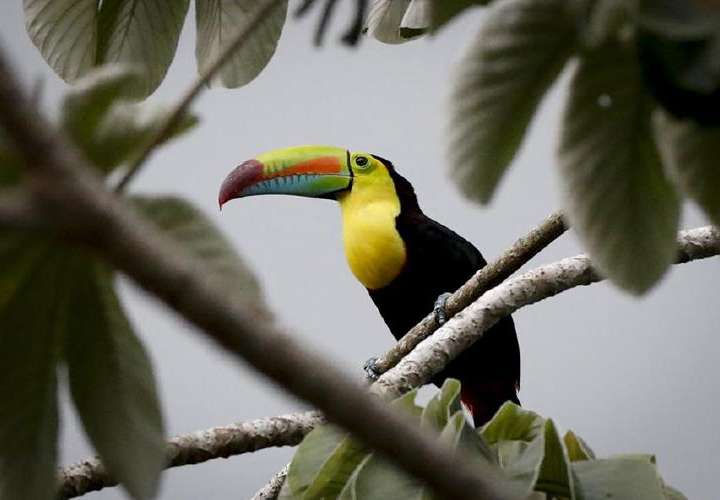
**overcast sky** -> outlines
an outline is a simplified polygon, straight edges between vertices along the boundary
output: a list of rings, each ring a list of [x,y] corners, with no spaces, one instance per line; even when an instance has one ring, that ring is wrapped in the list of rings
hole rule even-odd
[[[256,270],[272,308],[293,333],[359,378],[364,359],[385,351],[393,340],[363,288],[354,279],[346,265],[341,242],[339,209],[331,202],[288,197],[259,197],[233,202],[220,215],[216,203],[219,183],[233,166],[265,150],[306,143],[327,144],[374,152],[390,159],[414,185],[425,212],[473,241],[488,259],[495,256],[560,205],[553,153],[565,89],[556,88],[545,102],[526,143],[490,207],[481,207],[463,200],[448,177],[444,152],[448,94],[456,61],[482,21],[482,12],[472,12],[434,39],[388,47],[368,39],[356,52],[332,42],[318,51],[310,42],[316,19],[287,23],[276,55],[260,77],[243,89],[207,91],[193,108],[201,118],[200,126],[184,139],[157,153],[132,188],[134,192],[183,194],[205,210]],[[563,429],[573,429],[586,439],[599,455],[633,452],[654,452],[665,479],[692,498],[713,498],[720,464],[717,363],[720,358],[718,290],[720,262],[717,258],[674,268],[657,288],[639,300],[602,283],[567,292],[514,314],[522,352],[522,401],[525,407],[554,418]],[[248,419],[296,411],[304,406],[203,340],[188,325],[125,281],[121,293],[135,326],[151,352],[159,380],[169,434],[177,434]],[[291,450],[282,448],[173,470],[164,475],[161,500],[247,498],[291,457]],[[52,113],[66,85],[50,71],[24,32],[20,0],[0,3],[0,41],[26,79],[45,77],[47,110]],[[194,22],[187,22],[168,77],[151,101],[172,102],[195,78]],[[64,406],[61,463],[75,462],[92,453],[68,404]],[[582,251],[571,232],[542,253],[531,265],[549,262]],[[116,500],[126,497],[117,487],[87,496],[94,500]],[[689,206],[682,225],[689,227],[708,224]]]

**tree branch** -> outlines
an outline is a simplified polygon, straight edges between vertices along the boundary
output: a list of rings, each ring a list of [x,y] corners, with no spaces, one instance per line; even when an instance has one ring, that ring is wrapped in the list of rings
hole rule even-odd
[[[305,435],[325,420],[318,411],[307,411],[294,414],[265,418],[214,428],[176,437],[169,441],[167,454],[168,468],[200,463],[217,458],[223,458],[270,447],[294,446],[300,443]],[[59,498],[66,499],[80,496],[92,491],[97,491],[106,487],[114,486],[118,483],[110,476],[98,458],[92,458],[62,469],[59,473]]]
[[[261,25],[264,18],[280,5],[280,0],[266,0],[255,13],[247,24],[231,38],[218,57],[206,70],[203,74],[199,76],[174,107],[163,125],[147,144],[138,156],[131,164],[115,188],[116,192],[122,192],[130,182],[144,166],[154,150],[168,138],[173,130],[178,126],[192,103],[208,85],[211,80],[217,74],[233,55]]]
[[[536,228],[523,237],[519,238],[512,246],[499,257],[481,269],[460,288],[448,298],[445,307],[448,317],[454,316],[480,297],[488,290],[498,285],[519,269],[533,257],[565,232],[567,228],[563,220],[562,213],[558,211],[550,215]],[[434,333],[438,328],[434,313],[430,313],[406,334],[383,356],[375,361],[375,367],[378,373],[382,374],[394,366],[409,353],[423,340]]]
[[[592,268],[590,259],[585,255],[579,255],[540,267],[510,279],[492,289],[438,329],[433,335],[423,341],[394,367],[381,376],[373,385],[371,390],[376,393],[395,397],[427,382],[453,359],[477,340],[500,319],[525,306],[555,295],[577,286],[586,285],[603,280]],[[710,226],[679,232],[677,264],[720,254],[720,230]]]
[[[279,471],[259,490],[253,496],[250,500],[274,500],[278,497],[288,473],[289,468],[289,464],[287,464]]]
[[[250,303],[228,299],[220,284],[208,277],[201,262],[192,257],[104,189],[103,184],[74,148],[53,131],[23,94],[5,55],[0,53],[0,120],[19,153],[24,157],[34,194],[41,203],[45,217],[62,229],[65,237],[73,237],[95,250],[99,255],[181,315],[217,344],[242,359],[293,394],[322,410],[329,420],[344,428],[392,462],[423,481],[440,497],[449,499],[512,498],[508,484],[493,465],[472,463],[438,443],[433,436],[416,427],[407,416],[394,412],[384,403],[368,394],[364,387],[339,369],[327,358],[307,348],[278,327],[265,323],[251,313]]]
[[[0,190],[0,228],[9,228],[17,230],[34,230],[48,226],[37,209],[36,205],[29,194],[18,188],[8,188]]]

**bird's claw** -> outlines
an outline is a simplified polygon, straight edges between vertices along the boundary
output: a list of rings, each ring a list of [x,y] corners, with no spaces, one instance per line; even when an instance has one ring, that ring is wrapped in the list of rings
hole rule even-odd
[[[378,358],[376,357],[372,357],[367,360],[363,366],[364,372],[365,370],[366,375],[369,380],[374,381],[379,378],[379,371],[376,365]]]
[[[439,295],[435,302],[433,310],[435,317],[436,322],[438,326],[442,326],[447,320],[447,316],[446,305],[448,298],[453,294],[445,292]]]

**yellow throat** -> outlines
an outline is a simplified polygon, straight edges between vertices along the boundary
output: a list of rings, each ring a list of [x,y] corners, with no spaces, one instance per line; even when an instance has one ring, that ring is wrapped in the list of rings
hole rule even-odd
[[[378,168],[369,175],[355,176],[351,190],[339,197],[342,213],[344,246],[347,260],[354,275],[368,289],[378,289],[388,285],[399,275],[406,261],[406,252],[405,245],[395,226],[395,219],[402,209],[391,177],[385,168]]]

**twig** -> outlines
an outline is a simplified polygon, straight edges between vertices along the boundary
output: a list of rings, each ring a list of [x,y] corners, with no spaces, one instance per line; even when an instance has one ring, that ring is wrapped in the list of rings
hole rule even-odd
[[[233,55],[248,39],[262,23],[265,17],[281,4],[280,0],[266,0],[257,10],[245,27],[234,36],[213,63],[200,75],[175,106],[163,125],[151,139],[129,167],[125,174],[118,183],[115,189],[118,193],[123,191],[129,183],[142,168],[156,147],[163,143],[179,124],[192,103],[207,86],[208,82],[217,74]]]
[[[279,471],[259,490],[253,496],[251,500],[274,500],[278,497],[288,473],[289,468],[289,464],[287,464]]]
[[[562,217],[562,213],[558,211],[547,217],[539,226],[523,237],[519,239],[505,252],[498,258],[481,269],[459,289],[448,298],[445,307],[448,317],[452,317],[464,309],[488,290],[496,286],[513,274],[544,248],[564,233],[567,229]],[[391,349],[375,362],[376,371],[381,374],[393,367],[410,352],[422,341],[438,329],[434,314],[430,313],[398,341]]]
[[[269,447],[293,446],[299,444],[302,439],[316,425],[324,421],[320,413],[315,410],[300,413],[266,418],[214,428],[176,437],[168,442],[168,468],[200,463],[217,458],[224,458]],[[114,486],[118,483],[109,475],[98,458],[94,458],[66,467],[59,472],[59,498],[66,499],[80,496],[92,491],[97,491],[106,487]]]
[[[438,329],[433,335],[423,341],[394,367],[381,376],[371,387],[371,391],[388,396],[397,396],[427,382],[453,359],[476,341],[501,318],[512,313],[520,308],[558,294],[571,288],[604,280],[592,268],[590,259],[585,255],[578,255],[551,264],[545,265],[510,279],[492,289]],[[711,226],[679,232],[677,264],[720,254],[720,230]]]
[[[439,497],[453,499],[512,498],[509,485],[490,464],[474,463],[438,444],[434,438],[412,424],[406,416],[394,412],[384,403],[368,394],[361,385],[336,367],[330,360],[305,346],[276,326],[262,321],[251,313],[251,304],[228,297],[221,284],[208,278],[203,263],[192,257],[103,188],[103,184],[78,152],[49,126],[23,94],[5,55],[0,52],[0,123],[24,159],[35,195],[41,201],[45,216],[63,230],[69,228],[75,230],[66,236],[82,240],[100,256],[197,327],[199,332],[240,358],[293,394],[322,410],[329,420],[344,428],[392,462],[427,484]]]

